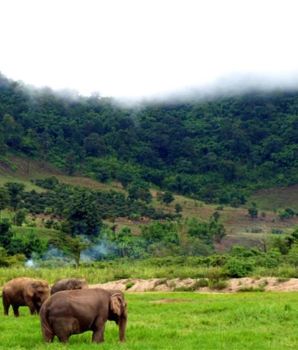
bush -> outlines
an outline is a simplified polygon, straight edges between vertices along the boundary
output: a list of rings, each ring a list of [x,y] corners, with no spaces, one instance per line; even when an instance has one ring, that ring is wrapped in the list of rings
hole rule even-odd
[[[206,277],[210,280],[219,280],[226,277],[225,271],[221,268],[219,267],[210,267],[206,274]]]
[[[134,284],[134,283],[130,281],[125,284],[126,288],[126,290],[131,288]]]
[[[204,278],[200,278],[202,279],[199,279],[196,283],[197,288],[201,288],[209,286],[208,285],[208,280]]]
[[[210,289],[221,290],[227,287],[228,283],[228,281],[224,280],[219,280],[217,281],[213,280],[209,280],[209,281],[208,285]]]
[[[252,233],[262,233],[263,231],[263,229],[258,227],[253,227],[251,230]]]
[[[54,176],[43,179],[37,179],[35,182],[36,185],[46,189],[54,189],[59,183],[58,179]]]
[[[254,268],[254,264],[252,260],[248,259],[244,260],[241,260],[235,257],[231,257],[224,266],[224,269],[228,277],[236,278],[245,277],[249,276],[252,272]]]
[[[282,234],[283,232],[283,230],[278,228],[272,228],[272,229],[271,233],[274,234]]]

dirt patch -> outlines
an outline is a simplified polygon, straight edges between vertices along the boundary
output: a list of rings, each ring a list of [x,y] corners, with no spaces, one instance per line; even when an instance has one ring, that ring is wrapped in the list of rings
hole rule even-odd
[[[226,287],[220,290],[215,289],[211,289],[208,287],[199,287],[199,280],[190,278],[184,279],[161,279],[155,278],[147,280],[135,279],[124,279],[100,284],[90,285],[90,288],[94,288],[98,287],[108,289],[116,289],[128,292],[144,292],[155,291],[160,292],[183,291],[192,291],[204,293],[232,293],[244,291],[285,292],[298,291],[298,279],[294,278],[289,279],[269,277],[271,278],[240,278],[228,280]]]

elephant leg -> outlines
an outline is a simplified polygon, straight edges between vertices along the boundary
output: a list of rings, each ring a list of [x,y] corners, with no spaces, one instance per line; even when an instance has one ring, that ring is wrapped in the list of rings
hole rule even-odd
[[[65,329],[66,328],[62,326],[60,327],[53,327],[55,333],[60,342],[64,343],[68,343],[71,333],[70,333]]]
[[[36,314],[36,309],[33,303],[29,303],[31,304],[28,304],[28,306],[30,310],[30,314],[32,315]]]
[[[81,333],[80,328],[79,322],[76,318],[72,318],[72,319],[67,317],[65,318],[61,317],[63,318],[56,319],[55,322],[52,322],[52,326],[54,333],[58,338],[60,342],[67,343],[68,343],[69,339],[69,338],[72,334],[76,334]]]
[[[45,342],[53,342],[54,336],[55,335],[51,332],[47,330],[43,327],[42,330],[43,337]]]
[[[97,343],[104,342],[104,337],[105,325],[105,321],[98,319],[97,321],[96,319],[95,326],[93,332],[92,338],[92,342]]]
[[[3,299],[3,306],[4,310],[4,314],[6,317],[9,313],[10,304],[7,300]]]
[[[62,335],[57,335],[58,338],[60,342],[64,343],[68,343],[69,341],[69,336],[65,334],[60,334]]]
[[[14,315],[15,317],[19,317],[19,306],[17,305],[13,305],[13,309]]]
[[[37,305],[35,305],[35,313],[38,314],[39,314],[41,306]]]

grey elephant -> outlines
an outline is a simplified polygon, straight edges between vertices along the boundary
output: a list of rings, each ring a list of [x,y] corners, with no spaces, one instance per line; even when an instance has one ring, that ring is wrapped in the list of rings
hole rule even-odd
[[[106,320],[115,321],[119,328],[119,337],[121,342],[125,342],[125,333],[127,321],[127,305],[123,292],[116,290],[107,290],[99,288],[86,289],[63,291],[58,292],[51,296],[43,305],[40,311],[40,316],[42,332],[45,342],[52,342],[56,335],[60,342],[68,343],[71,334],[79,334],[90,330],[93,331],[92,341],[96,343],[103,342]]]
[[[51,291],[51,295],[59,291],[65,290],[69,290],[82,289],[88,288],[88,285],[86,279],[82,278],[65,278],[67,279],[62,279],[58,281],[52,286]]]
[[[19,306],[28,306],[30,310],[31,315],[39,313],[41,307],[45,300],[49,298],[50,294],[50,287],[47,281],[43,280],[39,280],[31,278],[25,277],[20,277],[11,280],[3,286],[2,299],[4,311],[4,315],[9,315],[9,309],[11,304],[13,309],[15,317],[19,317]]]

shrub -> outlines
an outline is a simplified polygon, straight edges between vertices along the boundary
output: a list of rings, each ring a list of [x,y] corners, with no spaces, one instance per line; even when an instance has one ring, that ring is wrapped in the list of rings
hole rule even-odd
[[[262,228],[257,227],[253,227],[251,230],[252,233],[262,233],[263,232]]]
[[[224,210],[224,206],[222,205],[220,205],[216,207],[216,210]]]
[[[249,259],[241,260],[235,257],[231,257],[224,266],[224,269],[228,277],[231,277],[236,278],[249,276],[249,274],[253,272],[254,267],[254,263]]]
[[[125,279],[130,277],[129,273],[123,270],[117,270],[119,271],[115,271],[114,276],[114,280],[118,280]]]
[[[208,287],[209,285],[209,288],[217,290],[221,290],[227,287],[228,283],[228,281],[224,280],[209,280]]]
[[[283,230],[278,228],[272,228],[272,229],[271,233],[274,234],[282,234],[283,232]]]
[[[156,287],[160,285],[166,284],[167,280],[165,278],[157,280],[154,284],[154,287]]]
[[[198,288],[207,287],[208,285],[208,280],[204,278],[199,279],[196,283],[196,284]]]
[[[130,281],[125,284],[126,288],[126,290],[132,287],[134,284],[134,283]]]
[[[172,280],[166,283],[169,288],[175,288],[176,286],[176,285],[175,281]]]
[[[226,277],[226,272],[222,269],[224,268],[216,267],[212,267],[207,271],[206,276],[207,278],[212,281],[218,281]]]
[[[257,287],[250,286],[246,286],[239,288],[238,292],[264,292],[265,290],[266,283],[262,284],[261,284]]]

